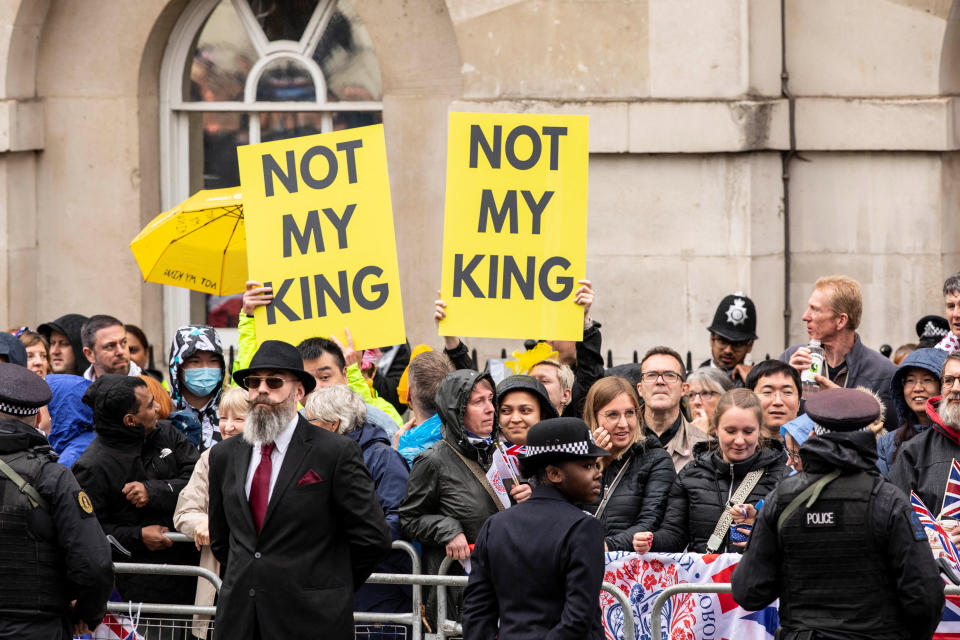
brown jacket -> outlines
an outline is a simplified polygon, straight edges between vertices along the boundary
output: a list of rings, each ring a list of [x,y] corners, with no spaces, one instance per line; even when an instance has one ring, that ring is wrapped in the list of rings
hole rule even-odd
[[[188,483],[180,493],[173,521],[177,531],[193,538],[198,527],[202,526],[206,528],[208,524],[208,498],[209,460],[210,448],[201,454]],[[195,606],[212,606],[216,593],[214,586],[204,578],[198,576]],[[218,576],[220,567],[209,545],[204,545],[201,552],[200,566],[210,570]],[[195,615],[193,633],[195,637],[206,638],[210,617],[203,615]]]
[[[676,434],[666,445],[665,448],[670,455],[673,461],[675,469],[678,472],[689,462],[693,459],[693,446],[698,442],[708,440],[707,434],[687,420],[681,412],[681,425]]]

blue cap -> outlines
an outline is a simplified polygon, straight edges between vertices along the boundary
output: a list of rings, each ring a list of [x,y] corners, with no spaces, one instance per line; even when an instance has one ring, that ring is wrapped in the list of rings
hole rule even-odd
[[[786,423],[780,427],[780,433],[783,438],[788,433],[797,442],[798,446],[803,445],[805,441],[809,438],[810,434],[814,429],[814,422],[807,414],[803,414]]]

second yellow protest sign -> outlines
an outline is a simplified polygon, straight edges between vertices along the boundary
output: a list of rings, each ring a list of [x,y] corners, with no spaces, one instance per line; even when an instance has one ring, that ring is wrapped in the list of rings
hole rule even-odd
[[[585,277],[588,156],[588,116],[558,115],[449,113],[449,125],[441,297],[447,302],[447,316],[440,324],[440,335],[581,340],[584,310],[573,302],[578,280]]]
[[[394,230],[382,124],[372,126],[238,147],[241,186],[243,190],[249,272],[251,277],[273,288],[273,302],[255,312],[257,340],[276,339],[296,344],[308,337],[336,335],[342,341],[348,327],[358,349],[393,345],[405,341]]]

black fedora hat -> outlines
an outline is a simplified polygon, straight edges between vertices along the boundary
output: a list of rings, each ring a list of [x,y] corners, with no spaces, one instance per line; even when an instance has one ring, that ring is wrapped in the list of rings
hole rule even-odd
[[[609,456],[609,452],[594,443],[590,429],[582,419],[571,417],[561,417],[544,420],[531,427],[527,433],[526,452],[519,457],[521,472],[526,476],[533,476],[537,470],[546,465],[571,460],[585,459]]]
[[[233,380],[237,384],[245,388],[244,379],[255,370],[285,370],[295,375],[303,385],[306,393],[309,394],[316,387],[316,381],[314,377],[303,369],[303,360],[298,350],[288,343],[277,340],[267,340],[260,345],[250,362],[248,367],[237,371],[233,373]]]

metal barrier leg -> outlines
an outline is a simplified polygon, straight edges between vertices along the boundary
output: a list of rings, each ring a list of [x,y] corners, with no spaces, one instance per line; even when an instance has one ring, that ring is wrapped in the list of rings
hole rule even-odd
[[[623,640],[636,640],[636,626],[632,607],[628,597],[616,586],[608,582],[603,582],[601,589],[605,591],[615,598],[621,606],[624,618],[624,636]]]

